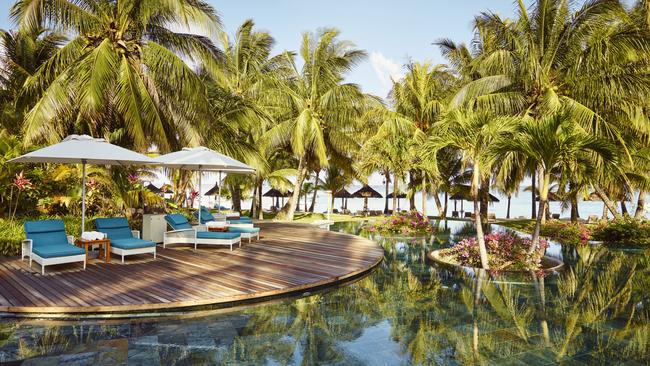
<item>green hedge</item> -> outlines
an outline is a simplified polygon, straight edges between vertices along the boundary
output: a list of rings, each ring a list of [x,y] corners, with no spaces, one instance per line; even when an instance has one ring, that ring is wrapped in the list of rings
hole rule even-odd
[[[646,220],[637,220],[630,218],[624,218],[601,225],[594,230],[593,235],[594,239],[603,241],[607,244],[612,245],[623,245],[646,246],[650,246],[650,221]]]

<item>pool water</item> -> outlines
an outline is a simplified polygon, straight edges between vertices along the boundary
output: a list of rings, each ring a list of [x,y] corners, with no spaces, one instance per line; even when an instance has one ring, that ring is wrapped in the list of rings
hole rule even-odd
[[[648,265],[650,251],[552,245],[548,254],[563,258],[567,266],[562,272],[543,276],[539,274],[498,274],[441,267],[427,259],[427,253],[473,233],[472,224],[450,221],[439,223],[439,234],[417,238],[374,238],[385,248],[385,259],[373,272],[353,283],[313,294],[235,310],[162,318],[64,321],[3,319],[0,324],[0,362],[23,360],[30,365],[167,364],[184,365],[202,364],[285,365],[436,365],[493,364],[523,365],[554,364],[579,365],[608,364],[646,365],[650,363],[650,279]],[[339,223],[330,229],[366,236],[358,223]]]

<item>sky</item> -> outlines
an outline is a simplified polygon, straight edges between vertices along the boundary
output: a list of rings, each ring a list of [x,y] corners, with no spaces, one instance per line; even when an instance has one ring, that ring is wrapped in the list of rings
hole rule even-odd
[[[441,38],[450,38],[457,42],[469,42],[472,37],[471,19],[480,12],[489,10],[504,16],[512,16],[514,9],[513,0],[401,0],[336,0],[324,1],[268,0],[222,1],[208,0],[220,14],[225,30],[231,35],[245,19],[253,19],[259,29],[270,32],[276,40],[276,51],[298,50],[302,32],[312,32],[324,27],[336,27],[342,32],[341,38],[355,43],[358,47],[367,51],[369,57],[346,77],[348,81],[360,84],[365,92],[385,97],[390,89],[391,77],[396,78],[403,73],[403,64],[410,60],[443,63],[439,52],[432,42]],[[0,0],[0,28],[7,29],[12,27],[8,17],[9,9],[15,0]]]

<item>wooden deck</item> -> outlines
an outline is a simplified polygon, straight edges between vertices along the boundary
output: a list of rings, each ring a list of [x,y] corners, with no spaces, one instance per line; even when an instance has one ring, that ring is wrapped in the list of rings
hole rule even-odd
[[[260,224],[262,239],[249,245],[246,241],[234,251],[222,247],[202,246],[196,251],[187,246],[159,247],[156,261],[151,255],[128,256],[124,265],[114,257],[111,264],[92,259],[85,271],[80,264],[70,264],[47,267],[45,276],[40,276],[40,267],[36,262],[30,270],[27,259],[23,262],[19,258],[0,259],[0,312],[45,314],[145,312],[168,310],[245,301],[294,292],[339,282],[372,269],[383,259],[383,250],[375,242],[355,236],[325,231],[308,225],[271,223]]]

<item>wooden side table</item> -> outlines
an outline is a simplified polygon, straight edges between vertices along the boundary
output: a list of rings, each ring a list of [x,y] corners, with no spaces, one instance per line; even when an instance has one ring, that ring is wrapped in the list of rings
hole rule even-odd
[[[228,231],[228,227],[226,226],[222,227],[209,227],[207,228],[209,232],[226,232]]]
[[[100,250],[98,256],[98,260],[103,258],[106,263],[110,263],[110,240],[106,238],[106,239],[91,240],[75,239],[75,245],[85,248],[86,256],[86,262],[88,259],[89,247],[95,245],[99,245]]]

